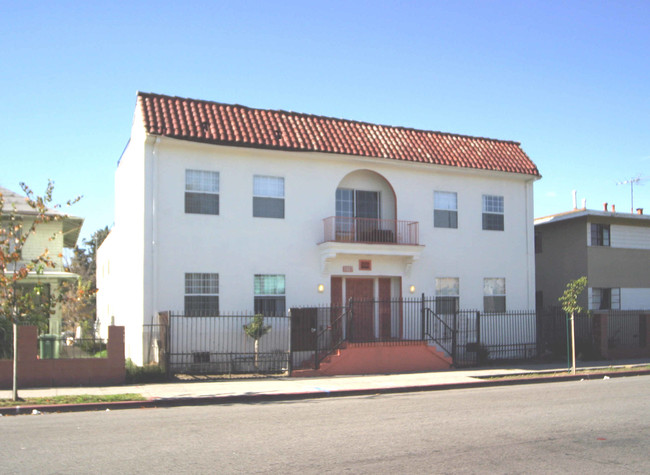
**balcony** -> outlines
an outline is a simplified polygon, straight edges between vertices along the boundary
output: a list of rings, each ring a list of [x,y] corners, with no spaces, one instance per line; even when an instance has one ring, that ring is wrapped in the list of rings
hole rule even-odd
[[[419,222],[409,221],[379,219],[344,217],[330,217],[324,219],[324,242],[339,242],[352,243],[377,244],[419,245]]]
[[[338,258],[354,256],[383,257],[399,258],[404,266],[404,272],[409,273],[413,262],[418,259],[423,247],[419,242],[419,223],[414,221],[343,217],[330,217],[324,219],[324,239],[319,245],[321,257],[321,270],[324,274],[330,270],[330,264],[336,262]]]

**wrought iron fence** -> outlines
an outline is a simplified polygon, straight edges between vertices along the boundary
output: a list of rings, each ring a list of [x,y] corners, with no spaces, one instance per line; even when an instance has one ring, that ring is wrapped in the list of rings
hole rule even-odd
[[[163,327],[151,328],[152,334],[158,331],[158,338],[152,338],[151,343],[163,346],[165,362],[168,372],[175,373],[225,375],[240,374],[273,374],[284,373],[289,370],[289,360],[290,324],[289,317],[284,316],[264,317],[264,325],[269,327],[269,332],[260,337],[256,346],[255,340],[246,334],[243,327],[252,323],[254,315],[187,316],[181,313],[169,313],[163,316]]]
[[[595,326],[595,322],[602,316],[607,317],[607,348],[612,355],[619,356],[626,355],[630,357],[641,356],[647,344],[647,316],[650,311],[638,310],[609,310],[605,311],[597,311],[595,315],[588,311],[576,314],[574,319],[576,343],[576,353],[579,359],[588,360],[595,360],[603,357],[598,339],[598,330]],[[565,312],[560,308],[551,308],[538,312],[538,329],[540,354],[551,357],[565,357],[570,350],[569,321]]]
[[[644,312],[626,310],[611,310],[608,315],[608,349],[613,350],[631,350],[645,347],[647,333]]]
[[[167,365],[169,373],[211,374],[218,375],[286,373],[292,369],[311,368],[318,369],[322,361],[346,343],[424,341],[451,357],[456,367],[483,365],[505,360],[525,360],[548,354],[558,357],[567,354],[567,319],[564,313],[555,309],[547,312],[517,311],[486,313],[474,310],[457,310],[447,302],[424,296],[417,298],[382,300],[350,300],[343,306],[318,306],[291,308],[290,316],[264,317],[264,325],[270,326],[270,331],[261,337],[256,348],[255,341],[244,332],[244,326],[251,323],[254,314],[207,316],[190,316],[179,313],[162,313],[156,322],[146,326],[146,360]],[[645,345],[647,319],[634,312],[623,312],[608,319],[609,343],[612,348]],[[586,359],[597,354],[593,320],[588,313],[575,318],[577,353]]]
[[[537,356],[536,315],[534,311],[507,312],[498,314],[467,310],[450,311],[449,303],[445,301],[438,305],[435,298],[423,296],[419,298],[383,300],[350,300],[345,307],[316,307],[291,309],[292,325],[297,326],[292,332],[293,368],[311,367],[318,369],[320,361],[338,348],[343,342],[362,343],[424,340],[453,359],[455,367],[470,366],[496,360],[530,359]],[[438,306],[442,312],[437,312]]]

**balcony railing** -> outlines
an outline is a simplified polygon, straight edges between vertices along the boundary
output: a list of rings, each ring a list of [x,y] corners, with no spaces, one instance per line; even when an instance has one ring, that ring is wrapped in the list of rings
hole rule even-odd
[[[414,221],[407,221],[365,218],[341,217],[330,217],[324,219],[324,242],[339,242],[385,244],[419,245],[419,223]]]

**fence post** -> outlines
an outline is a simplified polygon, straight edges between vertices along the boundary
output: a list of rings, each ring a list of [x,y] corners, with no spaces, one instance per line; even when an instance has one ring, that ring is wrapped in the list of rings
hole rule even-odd
[[[425,297],[424,293],[422,293],[421,298],[421,336],[422,340],[425,340],[425,318],[426,320],[425,313]]]
[[[171,331],[172,313],[167,313],[167,317],[165,323],[165,364],[166,376],[168,380],[171,375],[171,336],[172,338]]]
[[[314,370],[318,370],[320,366],[319,354],[318,333],[318,315],[317,313],[315,325],[316,332],[315,343],[314,348],[315,346],[314,355]],[[330,322],[330,326],[331,324],[331,314],[329,318]],[[310,332],[311,330],[311,324],[312,322],[310,320]],[[331,308],[330,311],[331,313]]]
[[[481,342],[481,324],[480,326],[481,312],[477,310],[476,315],[476,337],[477,349],[480,350]]]
[[[349,341],[354,341],[353,328],[353,299],[351,298],[348,302],[348,309],[347,313],[348,317],[347,322],[347,328],[348,326],[346,338]]]
[[[456,361],[457,359],[457,312],[454,312],[453,320],[452,339],[452,362]]]
[[[289,329],[288,334],[289,334],[288,343],[289,346],[288,351],[288,365],[287,363],[288,376],[291,376],[292,372],[293,354],[293,348],[292,341],[293,333],[292,335],[293,328],[292,321],[293,319],[291,309],[288,309],[288,325]]]

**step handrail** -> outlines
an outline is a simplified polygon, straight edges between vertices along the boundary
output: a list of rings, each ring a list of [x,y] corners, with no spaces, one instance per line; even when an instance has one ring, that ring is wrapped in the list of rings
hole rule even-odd
[[[455,355],[456,339],[456,329],[452,327],[435,313],[432,309],[428,308],[423,309],[425,316],[425,329],[424,334],[427,339],[434,342],[444,350],[453,359]],[[449,338],[438,338],[436,335],[432,334],[432,328],[436,323],[442,326],[442,330],[446,333],[448,332],[451,336],[451,347],[449,347]],[[429,325],[431,319],[426,317],[432,317],[433,325]],[[456,318],[455,313],[453,318]]]

